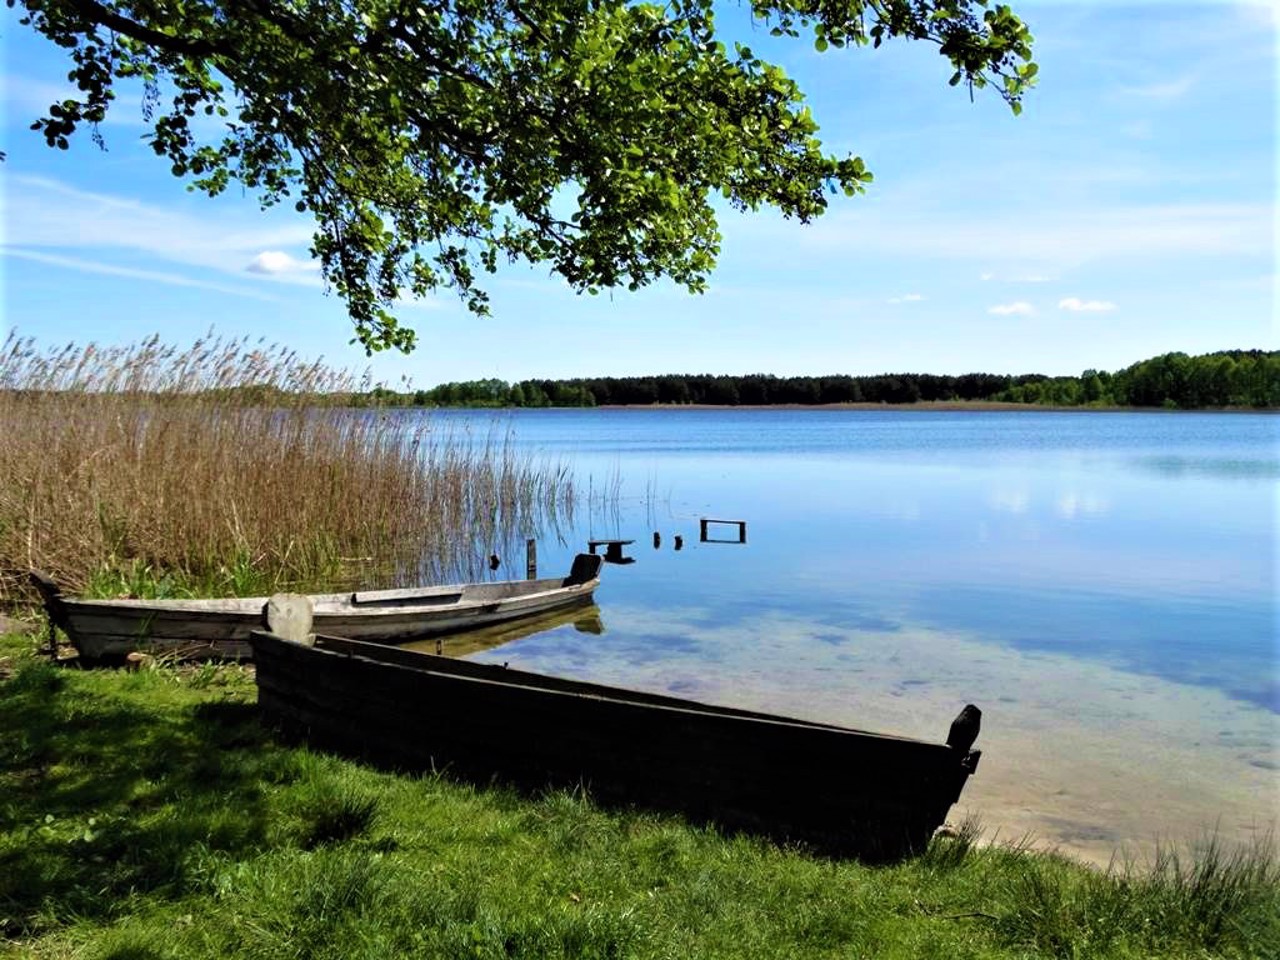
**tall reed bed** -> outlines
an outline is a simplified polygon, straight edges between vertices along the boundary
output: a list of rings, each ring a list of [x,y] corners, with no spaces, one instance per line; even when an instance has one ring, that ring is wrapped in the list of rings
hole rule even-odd
[[[281,588],[317,589],[355,580],[392,585],[479,572],[489,551],[557,523],[573,510],[573,480],[567,465],[534,460],[515,451],[510,434],[495,427],[482,435],[444,429],[421,412],[350,408],[343,400],[368,384],[280,347],[208,337],[183,350],[154,339],[126,347],[69,346],[51,351],[10,333],[0,350],[0,603],[24,597],[26,569],[41,568],[75,589],[98,593],[255,593]]]

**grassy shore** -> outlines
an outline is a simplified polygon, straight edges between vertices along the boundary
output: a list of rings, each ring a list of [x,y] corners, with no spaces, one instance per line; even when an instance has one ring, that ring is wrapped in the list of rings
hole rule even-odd
[[[936,842],[923,857],[885,868],[827,860],[637,811],[603,811],[577,793],[522,797],[501,788],[476,788],[436,775],[395,775],[281,743],[257,722],[251,667],[150,665],[134,671],[81,671],[40,661],[31,635],[0,639],[0,944],[12,956],[97,958],[556,957],[939,957],[1264,957],[1280,955],[1280,870],[1270,849],[1231,852],[1220,847],[1101,872],[1017,847],[975,844],[972,830]]]

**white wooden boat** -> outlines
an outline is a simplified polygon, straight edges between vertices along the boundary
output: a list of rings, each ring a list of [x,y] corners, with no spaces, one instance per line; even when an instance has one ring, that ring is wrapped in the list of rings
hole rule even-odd
[[[598,584],[602,558],[580,553],[566,577],[312,595],[315,627],[327,633],[381,644],[401,644],[430,637],[456,633],[589,603]],[[51,623],[65,632],[82,659],[89,661],[115,661],[134,651],[168,654],[184,658],[250,659],[249,633],[262,625],[267,597],[147,600],[131,599],[91,600],[66,597],[50,578],[33,570],[30,577],[42,596]]]

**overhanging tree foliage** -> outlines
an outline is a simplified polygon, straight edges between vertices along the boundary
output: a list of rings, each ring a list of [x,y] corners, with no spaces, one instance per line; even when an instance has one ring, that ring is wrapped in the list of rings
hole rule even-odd
[[[477,315],[488,311],[476,271],[494,271],[502,258],[547,264],[581,292],[622,285],[634,290],[662,276],[700,292],[718,253],[720,236],[710,198],[718,192],[739,210],[770,205],[804,222],[825,211],[828,193],[857,194],[872,179],[861,158],[826,155],[801,91],[781,69],[718,35],[711,0],[676,0],[663,4],[592,0],[5,0],[26,8],[23,21],[69,52],[80,97],[54,104],[33,126],[56,148],[87,124],[96,143],[118,80],[141,80],[151,145],[191,187],[214,195],[238,180],[268,206],[289,200],[316,219],[313,248],[327,283],[344,299],[365,349],[412,348],[416,337],[390,313],[398,298],[452,286]],[[775,36],[810,34],[817,49],[905,38],[934,42],[953,67],[952,85],[994,86],[1015,111],[1035,74],[1027,28],[1008,8],[979,0],[749,0],[752,18]],[[210,139],[199,116],[226,118]]]

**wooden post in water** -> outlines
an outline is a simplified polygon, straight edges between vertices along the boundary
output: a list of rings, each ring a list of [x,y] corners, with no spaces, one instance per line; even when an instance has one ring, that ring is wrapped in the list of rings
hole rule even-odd
[[[527,579],[532,580],[537,578],[537,556],[536,539],[530,538],[526,542],[526,575]]]
[[[306,646],[314,646],[315,638],[311,631],[313,612],[311,600],[306,595],[281,593],[272,596],[264,606],[263,618],[269,631],[273,634],[288,641]]]

